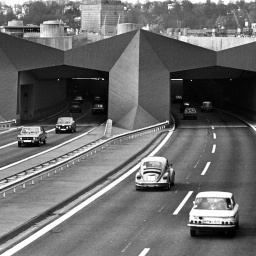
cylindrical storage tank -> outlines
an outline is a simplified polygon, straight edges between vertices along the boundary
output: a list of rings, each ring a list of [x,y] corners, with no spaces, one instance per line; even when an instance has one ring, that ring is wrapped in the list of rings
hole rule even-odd
[[[42,23],[44,24],[40,24],[40,37],[59,37],[64,36],[64,23],[63,23],[59,21],[46,21]]]
[[[11,20],[13,21],[8,21],[8,26],[14,26],[15,27],[19,26],[23,26],[23,21],[21,20]]]
[[[120,23],[122,24],[118,24],[117,27],[117,35],[125,33],[138,29],[137,24],[133,23]]]

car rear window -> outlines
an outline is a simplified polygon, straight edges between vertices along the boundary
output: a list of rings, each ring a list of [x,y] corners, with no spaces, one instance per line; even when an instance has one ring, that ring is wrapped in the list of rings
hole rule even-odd
[[[231,201],[230,198],[197,198],[195,202],[194,208],[196,209],[209,210],[227,210],[232,209]]]
[[[147,161],[149,162],[144,162],[143,167],[144,169],[151,168],[158,169],[162,169],[162,163],[157,161]]]

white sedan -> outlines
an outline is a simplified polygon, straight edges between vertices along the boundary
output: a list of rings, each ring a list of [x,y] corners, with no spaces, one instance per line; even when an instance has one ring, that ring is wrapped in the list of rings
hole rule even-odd
[[[227,233],[231,235],[231,236],[235,236],[236,230],[239,226],[239,207],[236,203],[233,194],[229,192],[210,191],[206,192],[202,192],[198,193],[195,199],[193,207],[189,214],[189,221],[188,225],[190,228],[190,235],[193,237],[197,235],[197,231],[219,231]]]
[[[138,190],[144,188],[155,188],[160,187],[170,191],[171,185],[174,185],[175,176],[175,172],[174,170],[169,163],[167,159],[163,157],[153,156],[151,157],[147,157],[141,160],[140,167],[139,171],[136,173],[135,178],[135,186],[136,190]]]

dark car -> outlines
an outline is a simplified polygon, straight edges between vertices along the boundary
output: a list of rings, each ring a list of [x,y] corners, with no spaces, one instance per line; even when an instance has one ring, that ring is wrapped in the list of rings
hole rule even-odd
[[[78,95],[76,96],[75,96],[73,100],[76,101],[80,102],[82,105],[83,101],[83,96],[79,95]]]
[[[183,102],[180,107],[180,113],[183,113],[185,109],[186,108],[190,107],[190,103],[188,102]]]
[[[190,108],[185,108],[184,112],[183,113],[183,117],[184,121],[186,119],[197,119],[197,113],[195,108],[192,108],[188,107]]]
[[[29,144],[39,146],[41,146],[42,142],[44,144],[46,144],[47,134],[42,126],[25,126],[27,127],[23,127],[20,133],[17,137],[18,145],[20,148],[22,145]]]
[[[71,112],[80,112],[81,114],[81,103],[77,101],[74,101],[70,103],[70,109],[69,107],[70,111]]]
[[[57,133],[62,132],[76,132],[76,124],[75,120],[71,117],[62,117],[58,118],[55,128],[55,132]]]
[[[203,103],[201,107],[201,112],[212,112],[213,111],[213,107],[211,102],[210,101],[207,101],[203,102]]]
[[[106,112],[106,101],[104,100],[105,99],[99,96],[95,96],[97,97],[94,97],[92,107],[92,115],[97,114],[105,114]]]

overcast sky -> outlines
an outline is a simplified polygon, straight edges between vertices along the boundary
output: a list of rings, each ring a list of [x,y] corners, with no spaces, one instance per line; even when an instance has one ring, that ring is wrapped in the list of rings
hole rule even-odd
[[[24,2],[28,0],[0,0],[1,2],[5,2],[8,5],[18,4],[22,4]],[[205,0],[189,0],[193,3],[204,3],[207,1]],[[224,0],[225,5],[226,4],[230,2],[236,2],[236,0]],[[136,3],[138,0],[132,0],[128,0],[129,3]],[[218,2],[220,1],[218,0],[211,0],[211,2],[219,3]],[[139,1],[139,2],[143,3],[146,1],[144,0],[139,0]],[[252,0],[245,0],[245,2],[249,2]],[[126,0],[123,1],[126,2]]]

